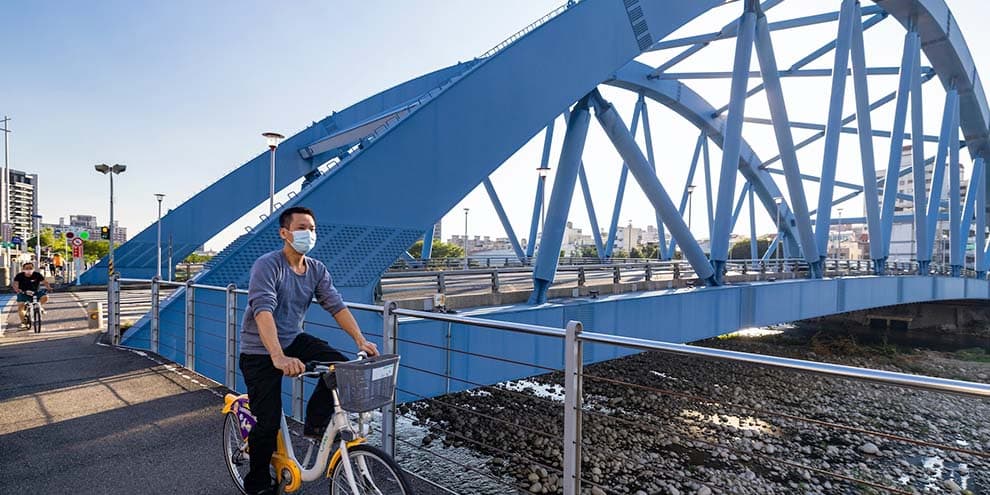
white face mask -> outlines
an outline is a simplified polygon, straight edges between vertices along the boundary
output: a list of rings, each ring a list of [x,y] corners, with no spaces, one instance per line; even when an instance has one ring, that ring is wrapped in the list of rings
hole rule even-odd
[[[291,231],[292,239],[290,242],[294,250],[303,255],[307,254],[316,244],[316,232],[308,230],[300,230],[296,231]]]

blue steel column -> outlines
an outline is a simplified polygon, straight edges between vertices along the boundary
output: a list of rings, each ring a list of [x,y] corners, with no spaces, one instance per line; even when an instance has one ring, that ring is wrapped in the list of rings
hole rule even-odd
[[[621,120],[613,106],[604,100],[596,90],[592,94],[596,109],[596,117],[618,152],[626,162],[629,169],[645,194],[670,230],[672,236],[678,240],[687,259],[700,279],[709,285],[717,285],[718,281],[712,268],[700,247],[656,176],[642,152],[636,144],[632,135]]]
[[[861,21],[852,17],[854,0],[843,0],[840,10],[831,84],[831,89],[828,118],[825,133],[824,151],[815,230],[818,249],[822,259],[826,258],[828,249],[833,194],[839,141],[842,124],[843,103],[845,94],[852,23]]]
[[[583,162],[579,169],[579,179],[587,209],[591,226],[594,241],[596,245],[596,249],[599,259],[604,259],[605,251],[599,228],[598,222],[591,195],[590,189]]]
[[[435,223],[425,232],[423,246],[421,252],[421,260],[427,260],[431,259],[432,251],[432,241],[435,234]]]
[[[656,163],[654,153],[652,137],[652,132],[649,119],[648,108],[644,100],[642,108],[643,134],[644,133],[646,151],[648,160],[656,174]],[[658,213],[655,215],[658,234],[658,259],[666,259],[666,236],[664,226]]]
[[[881,219],[883,231],[883,258],[886,259],[889,255],[892,228],[894,219],[903,143],[903,138],[906,121],[910,89],[914,76],[915,58],[919,55],[918,48],[920,44],[920,38],[913,28],[905,35],[899,77],[893,127],[891,133],[889,155],[885,183]]]
[[[961,276],[964,260],[966,238],[960,235],[960,223],[962,217],[961,192],[961,177],[959,151],[959,108],[953,112],[953,119],[949,142],[949,214],[950,232],[949,236],[950,242],[950,259],[951,273],[953,277]]]
[[[605,249],[605,257],[611,259],[617,231],[620,211],[625,189],[628,173],[628,169],[625,163],[623,162],[621,169],[618,187],[612,215],[609,226],[607,239]],[[631,133],[635,136],[640,116],[640,111],[645,105],[644,95],[640,95],[635,106],[631,123]]]
[[[512,246],[517,257],[521,262],[525,262],[527,258],[516,236],[509,220],[505,212],[502,204],[498,197],[493,185],[487,176],[483,182],[487,192]]]
[[[679,207],[679,212],[682,217],[688,204],[689,196],[689,187],[693,184],[694,177],[703,143],[707,138],[704,129],[699,136],[688,172],[688,173]],[[674,254],[676,246],[676,239],[671,238],[667,252],[671,256]]]
[[[947,91],[936,158],[933,164],[933,175],[927,215],[928,229],[926,241],[929,247],[929,252],[934,252],[933,248],[940,219],[942,192],[948,152],[950,146],[958,146],[958,142],[952,143],[952,129],[953,123],[958,121],[957,115],[958,109],[958,92],[954,87]]]
[[[713,190],[711,178],[710,164],[709,143],[707,137],[703,142],[703,164],[705,177],[706,193],[707,216],[709,236],[710,240],[714,235],[714,216],[715,212],[713,202]],[[730,226],[730,232],[732,230]]]
[[[984,166],[983,158],[978,158],[974,161],[972,169],[964,205],[959,234],[961,240],[964,246],[968,244],[968,234],[973,224],[973,219],[976,207],[976,201],[979,195],[978,186],[981,182]],[[966,263],[966,250],[962,249],[963,252],[961,260],[964,267]],[[974,263],[974,271],[977,267]]]
[[[885,266],[882,253],[882,245],[883,238],[881,230],[876,173],[875,167],[870,107],[867,80],[862,23],[857,22],[852,25],[851,50],[852,71],[855,93],[857,124],[860,148],[861,162],[863,174],[864,200],[867,212],[867,224],[870,242],[870,256],[874,263],[874,272],[879,275],[883,275]],[[857,1],[853,8],[853,17],[858,19],[861,15],[861,7]]]
[[[984,157],[979,157],[977,160],[983,170],[976,185],[970,184],[970,189],[977,188],[977,196],[975,212],[976,216],[975,239],[975,267],[977,278],[983,280],[986,276],[986,256],[985,249],[986,239],[985,234],[987,223],[986,185],[987,181],[986,175],[986,165]]]
[[[569,117],[562,150],[541,237],[541,244],[533,271],[534,288],[529,300],[529,304],[542,304],[546,302],[547,291],[553,281],[559,260],[560,249],[577,177],[581,166],[582,156],[590,120],[587,97],[580,100]]]
[[[721,283],[723,270],[727,259],[730,224],[740,155],[742,129],[744,116],[746,95],[752,51],[755,33],[756,14],[755,10],[756,6],[752,0],[746,0],[746,10],[739,20],[728,113],[726,118],[717,205],[713,231],[710,237],[711,257],[716,283]]]
[[[931,256],[930,244],[924,242],[928,231],[927,220],[927,192],[925,187],[927,176],[925,164],[924,147],[923,109],[922,77],[920,67],[920,43],[916,47],[919,52],[914,58],[913,74],[911,91],[912,123],[912,170],[914,185],[913,198],[915,221],[915,235],[916,257],[919,266],[918,275],[929,275]]]
[[[754,191],[752,187],[748,188],[748,204],[749,214],[750,236],[750,257],[752,261],[758,258],[758,244],[756,230],[755,206],[754,197]]]
[[[822,263],[819,256],[803,185],[800,169],[796,154],[773,47],[765,15],[760,14],[756,22],[756,50],[766,90],[766,94],[775,132],[790,199],[790,206],[797,224],[801,247],[805,260],[809,265],[809,277],[814,278],[822,278]]]
[[[537,188],[530,230],[530,234],[526,251],[526,257],[531,258],[534,253],[537,240],[538,229],[544,196],[545,179],[542,177],[538,177],[537,182]],[[546,128],[544,145],[540,168],[547,168],[549,163],[550,149],[552,142],[554,123],[552,119]]]

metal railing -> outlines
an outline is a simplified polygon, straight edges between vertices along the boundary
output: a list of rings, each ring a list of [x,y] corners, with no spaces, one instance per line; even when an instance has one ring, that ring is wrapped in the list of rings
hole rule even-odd
[[[846,424],[789,411],[737,403],[737,398],[700,397],[693,389],[681,391],[655,385],[654,377],[623,373],[609,377],[602,369],[651,351],[670,356],[662,361],[688,358],[720,361],[727,366],[756,366],[769,371],[783,370],[983,399],[990,398],[990,385],[979,383],[754,354],[585,331],[580,321],[571,321],[563,328],[396,308],[395,301],[381,305],[349,303],[351,311],[381,316],[381,328],[364,328],[364,334],[382,343],[383,353],[431,352],[430,362],[402,360],[402,373],[414,375],[415,380],[400,381],[398,392],[407,404],[399,407],[395,402],[382,410],[380,440],[384,449],[407,465],[420,455],[456,464],[480,480],[525,491],[539,481],[552,493],[578,494],[592,486],[604,493],[625,492],[604,476],[583,471],[593,457],[585,456],[584,449],[602,449],[583,427],[591,420],[594,427],[633,428],[661,435],[664,429],[602,398],[614,387],[624,387],[678,400],[698,401],[715,410],[729,408],[779,419],[783,425],[804,424],[951,452],[961,452],[983,459],[990,458],[988,453],[936,440],[919,440],[902,431],[889,432],[856,424]],[[146,290],[150,297],[148,338],[128,337],[127,345],[174,357],[188,368],[236,390],[240,376],[236,365],[240,323],[245,314],[236,299],[247,292],[238,288],[115,278],[109,293],[110,330],[114,342],[120,342],[120,292]],[[537,467],[522,478],[494,462],[489,470],[466,463],[424,439],[403,437],[396,428],[397,421],[421,423],[451,444],[464,446],[504,460]],[[781,463],[801,473],[899,493],[907,491],[826,465],[782,460],[775,456],[749,453],[750,457]],[[488,429],[521,431],[545,450],[519,452],[504,444],[493,444],[486,434],[462,429],[461,423],[438,419],[437,411],[452,411]],[[493,401],[500,398],[534,406],[529,409],[546,411],[545,427],[538,427],[508,410],[498,414],[476,405],[485,395],[457,396],[471,389],[484,389]],[[499,340],[515,336],[540,340],[526,343],[545,347],[540,354],[516,355],[524,346],[469,346],[462,342],[484,332],[500,332]],[[471,360],[478,365],[499,368],[507,380],[481,381],[451,364],[458,360]],[[162,316],[160,299],[163,289],[178,288],[170,297],[185,300],[184,318]],[[300,381],[285,397],[291,406],[292,417],[301,422],[305,403],[304,387]],[[524,390],[535,382],[520,387],[511,381],[540,374],[533,379],[563,392],[540,397]],[[587,344],[612,349],[611,360],[590,364],[584,355]],[[419,325],[431,322],[447,326],[444,341],[426,338]],[[739,446],[726,446],[719,435],[694,439],[701,445],[738,451]],[[442,391],[427,393],[409,387],[424,380],[443,381]],[[322,320],[304,322],[308,332],[327,332],[339,327]],[[684,486],[696,486],[700,480],[685,478]],[[586,387],[595,387],[595,394],[585,395]]]

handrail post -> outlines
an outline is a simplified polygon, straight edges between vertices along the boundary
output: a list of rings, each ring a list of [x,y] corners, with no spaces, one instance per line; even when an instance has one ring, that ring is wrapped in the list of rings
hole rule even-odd
[[[499,293],[500,289],[500,283],[498,270],[496,267],[491,273],[491,291],[495,294]]]
[[[437,289],[439,294],[445,294],[446,290],[445,275],[446,274],[442,271],[437,274]]]
[[[121,340],[120,319],[120,275],[114,272],[110,285],[110,297],[108,297],[108,313],[110,324],[110,333],[112,345],[119,345]]]
[[[613,269],[613,283],[618,285],[621,281],[621,270],[619,266],[614,266]]]
[[[396,316],[393,312],[397,307],[396,301],[385,301],[383,305],[383,352],[386,354],[397,354],[397,344],[398,320]],[[388,455],[394,457],[395,449],[395,427],[396,419],[395,396],[394,391],[392,401],[382,408],[382,448]]]
[[[236,303],[236,285],[232,283],[227,286],[226,297],[226,350],[225,373],[225,385],[229,390],[234,390],[236,385],[236,336],[237,326]]]
[[[193,280],[186,281],[185,328],[185,367],[191,370],[195,370],[195,292]]]
[[[160,328],[160,279],[157,275],[152,278],[151,289],[151,309],[150,332],[150,337],[149,350],[154,353],[159,354]]]
[[[581,322],[571,320],[566,326],[564,385],[565,390],[564,407],[563,484],[564,495],[580,495],[581,489],[582,401],[583,344],[579,337],[583,328]]]
[[[648,263],[646,264],[644,277],[646,282],[648,282],[652,281],[652,265]]]

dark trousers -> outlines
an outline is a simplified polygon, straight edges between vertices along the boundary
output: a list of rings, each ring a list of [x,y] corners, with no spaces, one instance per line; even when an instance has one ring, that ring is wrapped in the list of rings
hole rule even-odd
[[[250,471],[245,480],[245,489],[250,492],[268,488],[272,483],[269,467],[275,449],[283,412],[281,399],[283,372],[275,368],[269,355],[254,355],[240,354],[240,365],[250,400],[250,409],[258,421],[249,435]],[[286,356],[297,358],[305,363],[311,361],[347,361],[346,357],[320,339],[302,332],[284,351]],[[331,392],[323,380],[319,380],[309,401],[306,412],[306,424],[313,426],[326,426],[332,418],[333,400]]]

